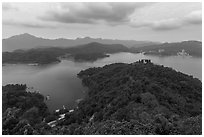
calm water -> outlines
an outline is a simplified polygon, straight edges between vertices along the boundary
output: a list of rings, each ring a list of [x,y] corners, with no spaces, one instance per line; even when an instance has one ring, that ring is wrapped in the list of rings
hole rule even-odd
[[[2,77],[3,75],[2,81],[4,85],[11,83],[27,84],[29,88],[30,87],[34,87],[35,90],[39,90],[43,95],[50,95],[50,100],[46,101],[48,106],[51,111],[55,109],[62,108],[63,105],[68,108],[73,107],[76,103],[77,99],[83,98],[86,88],[82,87],[81,80],[76,77],[80,70],[85,69],[91,67],[95,67],[118,62],[131,63],[139,60],[140,59],[151,59],[155,63],[174,68],[175,70],[180,71],[187,74],[192,75],[197,78],[202,79],[202,58],[182,57],[164,57],[148,56],[140,54],[124,53],[118,53],[116,54],[112,54],[110,57],[97,60],[93,63],[84,62],[82,63],[78,63],[68,60],[63,60],[62,63],[43,66],[14,65],[9,65],[3,66],[2,71],[3,69]]]

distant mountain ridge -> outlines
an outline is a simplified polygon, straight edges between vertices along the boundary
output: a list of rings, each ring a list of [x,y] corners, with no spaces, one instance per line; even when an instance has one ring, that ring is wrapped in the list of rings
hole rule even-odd
[[[183,55],[187,55],[197,57],[202,57],[202,42],[198,41],[181,41],[183,42],[166,43],[154,45],[148,46],[139,47],[135,47],[131,48],[131,51],[136,52],[144,52],[144,54],[151,55],[168,56]]]
[[[86,38],[68,39],[63,38],[55,39],[48,39],[37,37],[27,33],[23,33],[25,34],[16,35],[2,40],[2,51],[13,51],[19,49],[28,49],[42,47],[70,47],[78,45],[87,44],[92,42],[96,42],[104,44],[121,44],[126,46],[127,47],[139,47],[143,46],[159,44],[159,42],[144,41],[128,40],[119,40],[107,39],[84,37]]]

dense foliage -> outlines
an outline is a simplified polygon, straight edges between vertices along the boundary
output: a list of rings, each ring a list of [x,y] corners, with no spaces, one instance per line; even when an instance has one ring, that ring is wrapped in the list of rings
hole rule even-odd
[[[41,94],[37,93],[26,92],[26,85],[21,85],[15,84],[17,85],[9,85],[3,86],[2,91],[2,107],[3,105],[2,112],[2,120],[3,134],[35,134],[35,127],[40,123],[42,123],[43,118],[50,114],[49,113],[48,109],[45,103],[44,102],[44,98]]]
[[[3,134],[51,134],[104,134],[102,135],[111,134],[137,135],[141,134],[145,135],[150,134],[163,134],[167,135],[184,134],[202,134],[202,84],[200,80],[163,66],[156,65],[150,62],[146,63],[136,62],[135,63],[129,64],[118,63],[96,68],[91,68],[81,71],[77,76],[82,79],[82,83],[89,88],[86,97],[80,101],[77,107],[73,111],[61,110],[58,112],[46,116],[45,121],[41,121],[37,122],[37,116],[45,116],[46,109],[41,110],[43,108],[39,103],[32,101],[27,104],[25,98],[29,99],[33,96],[40,102],[42,101],[42,97],[38,94],[24,92],[25,86],[23,85],[17,86],[18,88],[14,85],[3,87]],[[56,126],[52,127],[45,124],[56,119],[61,114],[66,114],[64,119],[57,121]],[[8,112],[13,115],[12,119],[8,116]],[[10,101],[15,97],[14,101]],[[18,111],[22,111],[21,115]],[[35,116],[35,121],[32,120]]]
[[[169,68],[152,64],[154,63],[143,63],[137,62],[132,64],[127,64],[119,63],[105,66],[101,68],[91,68],[81,72],[77,75],[82,79],[83,84],[90,89],[86,98],[78,104],[78,108],[73,115],[77,115],[76,120],[72,115],[68,115],[65,123],[69,125],[71,123],[78,123],[78,124],[92,120],[95,124],[87,128],[96,134],[106,134],[105,131],[99,133],[99,129],[102,130],[104,125],[108,126],[109,134],[115,134],[108,125],[110,120],[114,121],[116,123],[124,122],[131,125],[132,123],[137,122],[145,126],[140,130],[138,126],[133,124],[138,131],[131,130],[131,132],[124,132],[124,134],[201,134],[202,94],[202,83],[197,79],[181,73]],[[192,126],[196,130],[190,130]],[[130,130],[130,128],[125,128],[125,130]],[[102,121],[105,124],[101,124]],[[92,129],[97,127],[97,129]]]

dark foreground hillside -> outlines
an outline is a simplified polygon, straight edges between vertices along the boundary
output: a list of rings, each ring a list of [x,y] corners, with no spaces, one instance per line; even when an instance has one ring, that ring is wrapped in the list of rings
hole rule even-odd
[[[40,125],[42,130],[38,130],[36,126],[32,128],[37,130],[31,134],[128,134],[126,135],[136,134],[202,134],[202,84],[199,80],[166,67],[156,65],[150,62],[146,63],[140,62],[136,62],[132,64],[117,63],[98,68],[92,68],[82,71],[77,76],[82,79],[83,84],[89,88],[87,95],[83,100],[79,102],[78,107],[71,111],[64,113],[66,114],[64,119],[57,121],[56,125],[51,128],[45,123]],[[53,118],[54,116],[49,116]]]
[[[40,94],[36,92],[30,93],[32,92],[26,92],[26,85],[18,85],[20,84],[12,85],[14,84],[10,85],[3,86],[2,91],[2,134],[37,134],[37,131],[35,131],[36,127],[38,130],[43,124],[43,118],[44,118],[49,115],[49,112],[47,107],[45,103],[44,102],[44,97]]]

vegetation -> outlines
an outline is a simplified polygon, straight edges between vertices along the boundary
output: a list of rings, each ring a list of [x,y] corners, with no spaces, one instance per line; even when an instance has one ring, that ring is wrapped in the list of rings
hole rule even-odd
[[[21,52],[15,52],[17,51],[11,52],[3,52],[2,57],[2,61],[3,65],[5,63],[14,64],[21,63],[25,64],[34,63],[43,64],[47,64],[55,62],[59,62],[60,60],[56,57],[60,55],[58,54],[57,54],[53,51],[54,52],[44,51],[33,50],[35,49],[27,51]]]
[[[3,131],[2,129],[3,134],[36,134],[36,130],[40,123],[42,123],[43,119],[44,118],[49,115],[49,112],[47,107],[45,103],[44,102],[44,98],[41,94],[37,93],[26,92],[26,85],[21,85],[15,84],[17,85],[9,85],[3,86],[2,91],[2,107],[3,105],[2,112],[2,123]]]
[[[110,56],[102,53],[95,53],[89,54],[85,53],[81,53],[79,54],[75,54],[73,58],[74,58],[74,60],[78,62],[83,61],[95,61],[100,58],[108,57]]]
[[[174,135],[180,134],[185,135],[194,134],[202,134],[202,84],[200,80],[163,66],[156,65],[150,62],[146,63],[140,62],[136,62],[131,64],[117,63],[96,68],[91,68],[81,71],[77,76],[82,79],[82,83],[89,88],[87,95],[78,105],[73,112],[65,111],[57,112],[60,114],[66,113],[65,118],[60,121],[58,121],[54,127],[49,127],[46,123],[41,120],[41,122],[33,121],[32,117],[40,116],[44,117],[46,108],[42,111],[39,105],[33,105],[27,106],[23,100],[16,100],[23,98],[19,91],[15,95],[11,90],[23,91],[22,86],[20,86],[20,90],[15,88],[10,85],[7,88],[3,87],[3,112],[3,123],[5,123],[5,116],[8,120],[6,113],[8,111],[14,115],[16,119],[11,119],[10,124],[3,124],[3,133],[14,134],[28,134],[28,132],[33,131],[32,134],[83,134],[87,135],[100,134],[111,134],[136,135],[141,134],[146,135],[150,134],[169,135],[169,134]],[[49,122],[57,118],[55,113],[46,117],[45,121]],[[18,114],[18,109],[23,110],[24,113]],[[26,97],[32,93],[24,93]],[[12,94],[9,96],[7,95],[9,90]],[[9,101],[18,96],[14,101]],[[31,123],[29,129],[28,126],[28,122]],[[8,101],[4,101],[6,96]],[[23,128],[17,128],[22,126],[24,124]],[[12,104],[8,102],[16,102]]]
[[[101,68],[91,68],[81,72],[77,75],[82,79],[83,84],[90,89],[86,98],[78,104],[78,109],[72,114],[77,113],[78,117],[73,120],[72,116],[68,116],[66,123],[71,124],[70,119],[79,124],[88,121],[92,118],[94,125],[87,128],[91,130],[89,133],[94,132],[94,134],[106,134],[105,131],[99,133],[99,129],[104,131],[104,123],[106,127],[108,134],[116,134],[119,132],[113,132],[116,128],[109,125],[111,121],[120,125],[119,123],[123,122],[133,128],[129,133],[130,128],[125,128],[123,123],[120,128],[124,128],[124,134],[201,134],[202,94],[202,83],[197,79],[181,73],[169,68],[152,64],[154,63],[143,63],[137,62],[132,64],[127,64],[119,63],[105,66]],[[197,130],[184,130],[185,125],[190,129],[193,126]],[[185,124],[185,123],[189,123],[189,125]],[[81,116],[80,120],[79,114]]]

